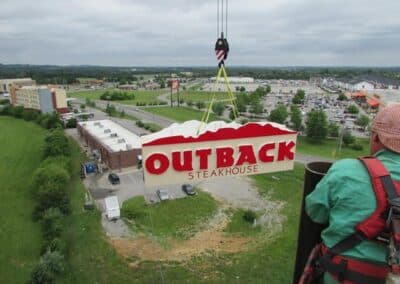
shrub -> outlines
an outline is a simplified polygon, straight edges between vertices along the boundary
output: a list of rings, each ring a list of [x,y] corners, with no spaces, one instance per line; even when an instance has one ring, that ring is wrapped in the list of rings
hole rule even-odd
[[[62,129],[54,129],[56,130],[52,130],[49,134],[48,133],[45,139],[44,151],[44,155],[45,157],[62,155],[67,156],[70,154],[70,150],[68,138],[65,135]]]
[[[192,107],[194,103],[192,103],[194,102],[190,100],[186,102],[187,106]]]
[[[39,262],[32,272],[31,277],[31,284],[50,284],[55,283],[56,276],[62,273],[64,269],[63,262],[63,256],[59,252],[55,251],[53,252],[47,251],[41,258]]]
[[[49,240],[44,242],[42,247],[41,250],[41,254],[45,254],[47,251],[54,252],[56,251],[62,254],[63,256],[66,252],[66,242],[59,238],[55,238],[51,240]]]
[[[22,118],[27,121],[36,121],[37,119],[40,115],[41,114],[37,111],[33,110],[24,110],[22,113]]]
[[[345,145],[349,145],[355,142],[355,137],[350,133],[352,132],[346,131],[343,135],[342,140]]]
[[[350,145],[351,149],[358,151],[362,151],[363,149],[363,145],[356,143],[354,143]]]
[[[43,235],[46,240],[51,240],[55,238],[60,236],[62,230],[61,219],[63,215],[60,210],[59,208],[49,208],[44,212],[42,220],[42,225]]]
[[[76,128],[77,123],[77,119],[73,118],[72,118],[68,120],[66,124],[66,128]]]
[[[245,119],[241,119],[240,122],[242,125],[246,124],[250,121],[249,120],[244,118]]]
[[[145,127],[144,126],[144,124],[141,120],[137,120],[139,121],[136,121],[136,125],[141,128]]]
[[[22,106],[15,106],[17,107],[13,107],[12,111],[12,115],[17,118],[22,118],[23,110],[24,112],[24,107]]]
[[[253,211],[249,209],[245,211],[244,211],[243,215],[243,219],[247,222],[253,224],[255,220],[257,217],[256,213]]]
[[[38,168],[34,175],[34,185],[36,190],[35,195],[38,202],[35,209],[34,216],[36,219],[42,217],[45,211],[50,208],[59,208],[61,212],[65,214],[69,213],[70,209],[70,204],[69,197],[67,192],[66,187],[70,179],[68,172],[64,169],[54,164],[50,164],[46,166]]]

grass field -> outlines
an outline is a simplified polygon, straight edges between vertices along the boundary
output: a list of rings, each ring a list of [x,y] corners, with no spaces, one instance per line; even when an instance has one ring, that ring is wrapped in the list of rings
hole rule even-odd
[[[204,111],[200,111],[187,107],[179,107],[181,108],[176,107],[172,108],[168,107],[147,107],[145,110],[154,114],[168,118],[169,118],[178,122],[184,122],[190,120],[201,120],[204,113]],[[210,116],[209,121],[219,120],[221,119],[211,113]]]
[[[39,260],[42,238],[40,224],[32,222],[32,216],[33,206],[32,193],[30,190],[31,176],[34,171],[41,162],[42,154],[42,148],[45,131],[35,124],[22,121],[6,117],[0,117],[0,144],[3,148],[0,152],[0,210],[1,214],[0,223],[0,283],[26,283],[30,278],[31,271]]]
[[[219,92],[215,92],[191,91],[181,91],[179,97],[185,101],[185,102],[190,101],[194,102],[194,103],[202,101],[203,102],[207,102],[211,101],[212,98],[215,93],[215,95],[214,100],[225,100],[229,99],[228,95],[227,93]],[[173,99],[177,100],[177,96],[174,92]],[[229,101],[225,103],[229,104]]]
[[[132,226],[136,232],[138,230],[147,232],[151,235],[165,239],[171,238],[178,239],[186,239],[192,235],[196,226],[207,220],[216,210],[218,206],[217,202],[207,193],[198,191],[198,195],[181,199],[170,200],[153,205],[146,205],[143,196],[136,197],[124,202],[122,209],[122,215],[129,220],[133,220],[136,222]]]
[[[220,283],[291,283],[296,246],[297,230],[303,182],[304,167],[296,164],[294,171],[259,175],[252,177],[261,195],[275,201],[283,201],[285,205],[281,212],[286,218],[281,231],[272,238],[260,236],[259,231],[247,231],[246,225],[241,219],[241,211],[236,212],[227,230],[228,233],[257,234],[258,245],[243,253],[229,254],[209,252],[183,263],[171,262],[143,262],[135,269],[130,268],[125,260],[117,254],[109,244],[100,223],[100,213],[96,210],[87,212],[83,210],[85,190],[79,179],[79,164],[82,158],[78,146],[73,142],[72,160],[73,164],[73,179],[69,187],[73,209],[71,215],[64,218],[63,238],[68,246],[65,271],[57,283]],[[2,184],[0,191],[2,200],[8,200],[0,203],[2,218],[0,224],[0,265],[0,277],[3,283],[27,283],[32,267],[38,262],[41,243],[41,233],[39,224],[31,222],[32,204],[29,188],[29,177],[41,161],[42,151],[41,147],[45,131],[33,124],[10,118],[0,117],[0,143],[3,147],[0,157],[0,180]],[[159,236],[182,238],[197,223],[211,214],[217,205],[205,193],[194,198],[185,200],[186,205],[179,204],[179,200],[169,201],[155,206],[150,209],[144,206],[143,199],[137,198],[130,205],[143,214],[139,222],[139,226]],[[299,150],[326,157],[335,144],[333,140],[321,146],[313,146],[303,142],[300,137]],[[358,151],[348,152],[343,151],[342,155],[357,156],[363,153]],[[156,225],[149,228],[149,209]],[[29,132],[29,140],[24,138]],[[171,222],[172,216],[177,221]]]
[[[361,156],[369,155],[370,150],[369,145],[369,139],[357,139],[357,142],[363,146],[363,151],[357,151],[343,145],[339,154],[338,149],[338,142],[335,138],[334,140],[328,139],[321,144],[315,144],[311,143],[304,137],[298,137],[298,142],[296,151],[300,153],[329,158],[332,159],[353,158]]]
[[[127,104],[136,105],[137,102],[144,103],[152,103],[159,100],[156,98],[161,94],[169,91],[167,90],[160,90],[150,91],[142,90],[139,90],[135,91],[127,91],[127,93],[132,94],[132,92],[135,96],[135,100],[131,100],[115,101],[120,103]],[[87,99],[85,98],[94,99],[100,99],[100,96],[105,92],[108,90],[89,90],[90,91],[69,92],[68,95],[69,97],[82,98]],[[114,91],[112,89],[107,91]],[[115,91],[121,91],[117,89],[116,89]]]

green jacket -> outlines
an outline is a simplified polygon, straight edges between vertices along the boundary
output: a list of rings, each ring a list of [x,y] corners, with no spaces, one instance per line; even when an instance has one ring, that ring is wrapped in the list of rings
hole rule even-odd
[[[376,203],[375,196],[368,172],[362,163],[355,159],[345,159],[334,163],[324,178],[319,182],[314,191],[306,197],[306,211],[313,221],[320,223],[329,223],[329,226],[323,231],[321,236],[323,241],[327,247],[332,247],[341,240],[353,233],[356,225],[364,220],[374,212],[376,208]],[[386,246],[366,240],[350,250],[346,251],[343,255],[359,259],[386,263]],[[385,150],[382,150],[375,155],[385,166],[389,171],[393,179],[400,181],[400,154]],[[331,281],[325,277],[327,283],[331,283]]]

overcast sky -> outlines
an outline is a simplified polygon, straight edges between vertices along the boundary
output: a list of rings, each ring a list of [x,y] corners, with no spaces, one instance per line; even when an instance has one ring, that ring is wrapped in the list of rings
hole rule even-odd
[[[216,26],[217,0],[38,0],[0,0],[0,63],[77,65],[76,64],[126,66],[206,66],[216,64],[213,48],[217,37]],[[228,37],[231,49],[227,65],[273,66],[316,65],[400,66],[400,0],[394,0],[229,0]]]

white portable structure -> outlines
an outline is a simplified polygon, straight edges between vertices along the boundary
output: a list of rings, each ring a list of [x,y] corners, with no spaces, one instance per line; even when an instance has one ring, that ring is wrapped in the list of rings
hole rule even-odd
[[[110,196],[105,198],[105,203],[106,217],[110,220],[115,220],[120,218],[120,208],[117,196]]]

